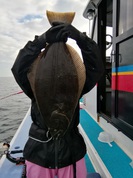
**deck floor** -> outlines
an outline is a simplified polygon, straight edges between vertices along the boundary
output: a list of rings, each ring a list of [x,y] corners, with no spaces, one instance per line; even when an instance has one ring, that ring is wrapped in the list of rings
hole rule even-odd
[[[98,140],[99,133],[103,131],[102,129],[94,120],[85,110],[81,109],[80,112],[80,123],[82,127],[86,133],[90,140],[93,145],[104,163],[113,178],[133,178],[133,169],[130,165],[131,161],[132,161],[124,152],[115,142],[111,142],[112,146],[111,148],[107,143],[103,143],[99,141]],[[87,167],[89,167],[89,165],[88,163]],[[90,169],[93,173],[93,170]],[[89,169],[88,170],[90,173]]]

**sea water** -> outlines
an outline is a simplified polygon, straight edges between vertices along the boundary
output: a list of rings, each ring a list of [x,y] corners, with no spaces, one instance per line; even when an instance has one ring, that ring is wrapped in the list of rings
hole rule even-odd
[[[20,88],[13,77],[0,77],[0,145],[5,142],[10,142],[15,133],[19,126],[26,114],[30,106],[30,100],[24,93],[16,94],[23,90]]]

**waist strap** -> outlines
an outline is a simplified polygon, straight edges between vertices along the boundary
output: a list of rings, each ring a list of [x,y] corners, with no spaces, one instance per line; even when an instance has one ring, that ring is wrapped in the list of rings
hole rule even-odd
[[[33,123],[32,123],[29,133],[29,138],[31,138],[31,139],[41,143],[46,143],[52,140],[53,139],[61,138],[60,137],[60,135],[59,137],[58,132],[54,135],[52,137],[49,130],[48,129],[46,130],[41,128],[37,125]],[[78,133],[78,128],[73,129],[69,130],[67,132],[63,137],[66,136],[64,137],[68,136],[66,137],[71,137],[71,133],[76,133],[74,134]]]
[[[46,143],[50,141],[51,139],[52,141],[52,138],[49,132],[49,130],[45,130],[36,125],[37,124],[32,123],[29,133],[29,138],[33,139],[34,140],[42,143]]]
[[[46,143],[52,140],[54,138],[51,137],[46,140],[41,140],[33,137],[29,135],[29,139],[30,137],[31,139],[41,143]]]

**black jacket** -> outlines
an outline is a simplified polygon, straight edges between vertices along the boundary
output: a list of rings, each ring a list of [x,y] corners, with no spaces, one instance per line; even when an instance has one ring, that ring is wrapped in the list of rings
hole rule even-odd
[[[27,77],[27,74],[31,65],[40,53],[42,48],[39,44],[37,37],[33,42],[29,41],[23,49],[21,49],[12,68],[13,74],[17,82],[22,89],[25,93],[32,101],[31,108],[31,115],[33,122],[30,129],[29,134],[29,138],[25,146],[24,151],[25,160],[26,159],[32,162],[41,166],[49,168],[53,168],[57,167],[59,168],[70,165],[84,157],[86,153],[86,147],[83,139],[79,132],[77,127],[79,123],[79,105],[77,105],[72,121],[71,125],[69,129],[63,138],[54,140],[52,139],[50,140],[48,136],[47,128],[42,127],[42,119],[37,106],[30,84]],[[103,73],[103,64],[101,59],[99,50],[95,42],[83,34],[77,42],[78,45],[81,50],[86,70],[86,80],[81,96],[90,91],[96,84],[100,78]],[[42,141],[36,141],[40,139]]]

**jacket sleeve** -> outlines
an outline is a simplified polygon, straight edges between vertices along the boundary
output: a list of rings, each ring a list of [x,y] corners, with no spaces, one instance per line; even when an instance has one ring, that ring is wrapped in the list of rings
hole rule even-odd
[[[16,59],[12,68],[13,69],[11,69],[15,79],[18,84],[22,89],[26,95],[32,99],[33,97],[33,93],[28,79],[27,76],[28,71],[31,65],[38,56],[39,55],[41,51],[42,45],[40,46],[39,42],[37,37],[36,36],[34,42],[30,41],[25,45],[23,49],[20,50]]]
[[[97,44],[91,39],[84,34],[81,34],[81,38],[77,42],[78,45],[81,50],[81,51],[83,58],[84,63],[86,70],[86,79],[85,83],[81,96],[85,94],[91,90],[96,84],[99,80],[103,74],[104,70],[103,61],[102,62],[100,51]]]

